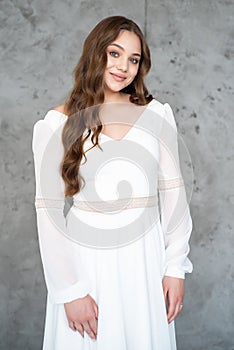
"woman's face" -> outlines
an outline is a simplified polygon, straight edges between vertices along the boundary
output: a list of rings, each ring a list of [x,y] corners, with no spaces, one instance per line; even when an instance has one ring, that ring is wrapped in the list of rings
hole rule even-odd
[[[106,69],[104,74],[105,90],[107,92],[117,92],[121,90],[130,84],[134,79],[138,71],[141,53],[141,45],[140,40],[136,34],[132,32],[126,30],[122,30],[119,35],[107,48],[107,64]]]

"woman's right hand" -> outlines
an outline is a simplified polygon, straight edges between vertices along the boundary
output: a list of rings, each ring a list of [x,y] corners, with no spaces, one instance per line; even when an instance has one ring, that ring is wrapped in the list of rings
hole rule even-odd
[[[70,302],[64,304],[65,310],[69,325],[69,327],[75,331],[79,331],[83,338],[84,336],[84,331],[86,331],[92,339],[96,339],[97,334],[98,322],[98,306],[93,298],[89,294],[84,297],[76,299]]]

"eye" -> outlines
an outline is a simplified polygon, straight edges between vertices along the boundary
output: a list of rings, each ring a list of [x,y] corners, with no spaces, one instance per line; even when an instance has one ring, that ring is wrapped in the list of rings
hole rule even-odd
[[[134,64],[136,64],[140,61],[134,58],[131,58],[130,61]]]
[[[110,55],[114,57],[118,57],[118,53],[114,51],[110,51]]]

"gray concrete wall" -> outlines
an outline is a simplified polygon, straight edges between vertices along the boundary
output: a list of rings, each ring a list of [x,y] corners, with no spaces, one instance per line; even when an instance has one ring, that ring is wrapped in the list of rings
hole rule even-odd
[[[186,295],[183,312],[176,321],[178,350],[233,350],[234,309],[233,296],[234,289],[233,250],[234,245],[233,222],[234,187],[232,182],[234,169],[233,140],[234,125],[233,112],[233,59],[234,35],[233,20],[234,2],[229,0],[147,0],[147,2],[102,0],[98,2],[88,1],[2,0],[0,4],[1,50],[0,80],[1,84],[1,131],[0,138],[2,163],[1,170],[1,197],[0,274],[0,350],[41,349],[42,343],[46,293],[38,247],[34,206],[34,174],[31,147],[32,125],[52,107],[62,102],[72,84],[71,72],[80,55],[83,40],[97,22],[109,15],[122,14],[135,20],[146,32],[149,45],[151,49],[153,67],[147,80],[149,88],[159,101],[170,103],[175,113],[179,131],[187,145],[192,159],[194,172],[194,187],[190,206],[194,224],[190,257],[194,264],[194,273],[186,278]]]

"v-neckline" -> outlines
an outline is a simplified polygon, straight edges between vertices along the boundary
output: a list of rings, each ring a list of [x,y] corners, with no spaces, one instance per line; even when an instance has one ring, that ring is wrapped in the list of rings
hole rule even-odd
[[[129,135],[130,133],[135,127],[140,120],[141,120],[148,109],[148,108],[155,99],[153,98],[147,105],[144,110],[141,114],[133,124],[127,132],[123,137],[119,139],[115,139],[102,132],[101,131],[99,135],[102,137],[105,137],[110,140],[116,142],[124,141]],[[52,111],[54,111],[68,118],[69,117],[65,114],[57,110],[53,109],[49,110]],[[87,128],[86,129],[87,131]]]
[[[134,129],[137,124],[142,118],[145,113],[150,105],[151,105],[152,101],[154,101],[154,99],[152,99],[147,105],[144,110],[141,114],[132,125],[129,129],[124,135],[123,137],[119,139],[115,139],[102,132],[100,132],[101,137],[105,137],[110,140],[116,142],[124,141],[129,135],[131,133],[132,129]]]

